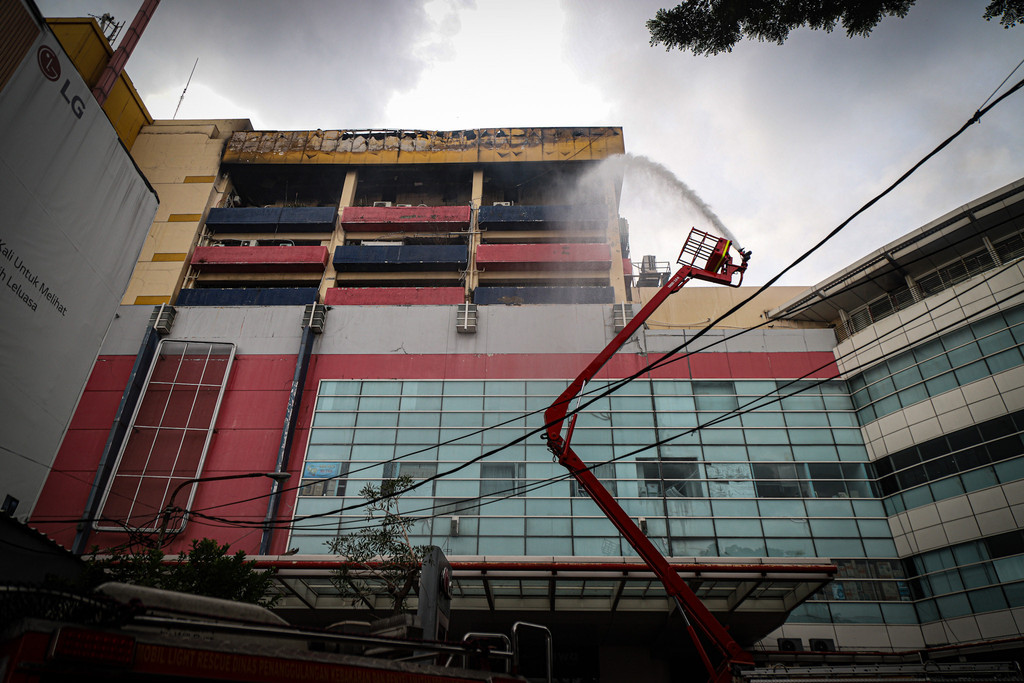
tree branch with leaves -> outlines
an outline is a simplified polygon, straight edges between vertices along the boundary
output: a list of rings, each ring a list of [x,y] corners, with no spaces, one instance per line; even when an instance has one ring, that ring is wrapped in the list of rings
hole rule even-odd
[[[232,555],[228,554],[229,546],[208,538],[194,539],[188,553],[181,552],[175,561],[167,561],[161,549],[151,548],[127,554],[114,553],[100,559],[96,548],[87,562],[83,583],[90,589],[106,581],[112,581],[256,604],[271,608],[279,597],[267,594],[274,581],[275,571],[257,569],[255,561],[247,561],[245,552],[240,550]]]
[[[886,17],[905,17],[917,0],[819,0],[811,3],[806,0],[687,0],[672,8],[658,10],[654,18],[647,22],[651,46],[664,45],[666,50],[677,49],[707,56],[730,51],[744,37],[764,42],[784,43],[791,31],[803,26],[830,32],[840,24],[849,37],[866,36]],[[1024,0],[990,0],[983,15],[986,20],[997,19],[1006,29],[1024,23]]]
[[[343,557],[341,567],[332,574],[332,580],[343,598],[351,599],[353,605],[362,604],[375,614],[377,610],[374,598],[384,593],[391,600],[390,613],[394,615],[405,611],[408,598],[417,591],[423,561],[429,551],[429,546],[412,545],[409,532],[417,520],[403,515],[399,509],[400,495],[412,486],[414,480],[407,476],[384,480],[379,487],[368,483],[359,493],[367,502],[365,520],[369,525],[356,532],[327,541],[330,551]]]

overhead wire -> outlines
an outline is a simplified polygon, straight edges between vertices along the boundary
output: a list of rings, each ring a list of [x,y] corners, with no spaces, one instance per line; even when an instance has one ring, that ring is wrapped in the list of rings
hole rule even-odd
[[[804,252],[749,296],[734,305],[712,322],[696,332],[694,336],[663,355],[657,360],[598,394],[587,403],[581,403],[576,410],[580,410],[602,397],[612,393],[625,384],[671,361],[672,357],[703,336],[717,324],[741,309],[814,253],[851,223],[856,218],[889,194],[928,161],[949,145],[972,125],[980,121],[981,117],[1009,96],[1024,86],[1023,79],[987,106],[980,108],[955,132],[944,140],[882,191],[876,195],[833,229],[809,249]],[[443,473],[417,481],[409,490],[417,488],[437,479],[462,470],[474,463],[499,451],[493,450],[485,453]],[[343,509],[357,509],[378,501],[384,498],[378,498]],[[525,437],[510,442],[513,444],[521,442]]]
[[[792,393],[783,395],[780,392],[787,387],[805,380],[810,376],[830,366],[836,361],[842,360],[846,355],[842,355],[825,364],[806,373],[801,377],[790,381],[778,387],[775,392],[757,397],[736,409],[723,414],[711,421],[701,424],[694,428],[666,438],[654,443],[645,445],[607,461],[595,463],[591,468],[614,462],[664,444],[702,429],[734,418],[752,410],[761,408],[820,385],[833,379],[829,377],[807,384],[804,388]],[[250,525],[255,528],[264,528],[268,527],[282,529],[287,528],[308,531],[326,527],[315,527],[308,525],[296,528],[293,523],[309,518],[296,519],[282,524],[270,525],[255,521],[236,520],[204,514],[203,511],[218,507],[240,504],[252,500],[267,497],[263,495],[257,497],[196,510],[182,511],[191,516],[223,522],[224,526],[241,526]],[[502,500],[519,495],[524,489],[524,485],[518,485],[509,489],[495,491],[486,496],[470,497],[457,499],[460,505],[468,505],[470,509]],[[570,475],[567,473],[544,480],[535,480],[527,486],[532,490],[568,479]],[[934,331],[914,343],[916,344],[959,324],[959,319],[940,329]],[[908,320],[904,324],[911,324],[925,315],[929,315],[932,311],[926,311]],[[875,363],[880,359],[874,359],[867,364],[849,369],[847,373],[860,371],[869,364]],[[998,269],[988,277],[997,275],[1007,268],[1013,266],[1016,262],[1011,262]],[[965,294],[985,283],[987,279],[976,283],[959,294]],[[454,509],[446,513],[441,513],[417,518],[417,521],[450,514]],[[898,330],[894,329],[873,341],[872,344],[880,344],[888,335]],[[435,506],[427,508],[408,510],[407,513],[412,513],[429,510],[433,510]],[[735,334],[716,341],[712,345],[725,342],[739,334]],[[969,318],[988,311],[993,307],[989,306],[974,313]],[[908,347],[904,346],[890,351],[888,356],[902,351]],[[526,418],[525,415],[500,423],[504,424]],[[340,522],[332,522],[325,526],[340,528]],[[1012,295],[992,305],[998,305],[1017,295]],[[527,437],[541,431],[543,427],[526,434]],[[769,398],[767,402],[757,405],[758,401]],[[378,466],[381,463],[372,463],[366,468]],[[499,496],[505,491],[509,492],[509,496]],[[858,352],[863,353],[867,347],[861,347]],[[926,259],[929,255],[922,255],[917,258]],[[123,526],[123,524],[114,520],[107,520]],[[360,471],[365,468],[361,468],[346,475]],[[343,510],[332,511],[333,515]],[[486,431],[492,426],[479,431]],[[836,296],[837,292],[829,296]],[[59,520],[46,520],[55,522]]]
[[[672,362],[683,359],[694,353],[697,353],[718,344],[726,342],[738,336],[763,326],[770,323],[772,321],[766,321],[757,326],[748,328],[738,333],[726,336],[709,344],[697,351],[688,352],[687,354],[674,358]],[[538,410],[523,416],[518,416],[509,420],[504,421],[495,425],[491,425],[479,430],[472,432],[473,435],[486,431],[493,428],[515,422],[542,411]],[[367,469],[378,466],[380,463],[375,462],[354,470],[350,470],[347,474],[338,476],[350,477],[354,474]],[[411,455],[435,449],[438,446],[433,446],[422,449],[420,449],[411,453],[396,457],[388,462],[393,462],[402,459]],[[930,258],[931,254],[927,253],[918,255],[903,265],[909,265],[920,260]],[[219,506],[212,506],[207,508],[203,508],[197,511],[209,510],[213,508],[236,504],[248,501],[231,501],[233,502],[223,504]],[[953,246],[978,236],[973,234],[960,238]],[[845,289],[837,290],[822,300],[826,300],[846,291],[846,287]],[[532,431],[526,435],[526,438],[542,431],[545,428],[541,427]],[[502,446],[487,453],[489,455],[502,450]],[[816,369],[816,371],[824,370],[825,366]],[[302,484],[293,488],[295,489],[302,488]],[[455,439],[445,443],[451,443],[459,439]],[[265,494],[256,498],[266,498]],[[505,445],[513,445],[517,441]],[[802,379],[806,379],[806,374]]]
[[[658,359],[628,377],[611,383],[585,404],[581,402],[570,414],[575,414],[601,398],[615,392],[629,382],[670,362],[675,362],[678,353],[703,336],[723,320],[742,308],[815,252],[851,223],[857,217],[890,193],[929,160],[958,138],[963,132],[1010,95],[1024,87],[1024,80],[1017,83],[990,104],[983,104],[968,121],[915,164],[885,189],[862,206],[815,244],[746,298],[737,303],[680,345],[665,353]],[[550,426],[545,426],[495,449],[490,450],[450,470],[419,480],[403,493],[462,470],[476,462],[518,443]],[[294,518],[293,522],[361,508],[389,497],[383,496],[356,505],[345,507],[331,513],[321,513]],[[739,331],[741,335],[757,327]]]
[[[829,362],[809,371],[802,376],[777,386],[776,391],[755,398],[704,423],[652,443],[644,445],[608,460],[588,465],[587,470],[622,460],[704,429],[766,407],[834,380],[835,377],[818,378],[806,383],[809,377],[829,367],[849,354],[845,354]],[[931,331],[913,344],[906,344],[869,361],[849,369],[848,373],[857,373],[878,362],[938,336],[964,322],[959,319]],[[505,490],[509,495],[497,496],[504,491],[497,491],[490,495],[457,499],[459,504],[466,505],[469,509],[520,495],[524,485],[517,485]],[[1024,293],[1018,291],[966,316],[967,320],[981,316]],[[533,480],[528,486],[530,491],[570,478],[569,472],[545,479]],[[295,527],[295,522],[320,516],[312,515],[302,518],[297,518],[274,528],[308,531],[317,529],[309,526]],[[870,344],[858,349],[856,353],[863,353],[873,345],[882,343],[888,336],[897,333],[900,328],[895,328],[874,339]],[[909,324],[932,314],[933,310],[926,310],[905,322]],[[958,294],[960,296],[986,284],[986,280],[981,280]],[[417,521],[450,515],[452,511],[419,517]],[[805,385],[794,392],[783,394],[783,390],[800,382]],[[1016,266],[1018,261],[1003,265],[994,275]],[[435,509],[436,505],[428,508],[405,510],[406,514]],[[232,520],[200,514],[198,516],[230,523]]]

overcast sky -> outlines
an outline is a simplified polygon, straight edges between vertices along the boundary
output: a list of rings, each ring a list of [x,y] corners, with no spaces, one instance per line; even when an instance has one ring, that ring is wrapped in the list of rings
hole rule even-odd
[[[763,283],[967,121],[1024,57],[1024,26],[1007,30],[980,17],[988,0],[920,0],[905,19],[887,19],[866,39],[799,29],[783,46],[743,41],[732,53],[706,58],[650,46],[645,23],[663,4],[656,1],[570,0],[417,0],[245,2],[164,0],[126,67],[154,118],[171,118],[196,57],[199,64],[177,118],[249,118],[256,129],[275,130],[396,128],[442,130],[481,127],[622,126],[627,151],[662,165],[697,193],[754,256],[746,283]],[[887,242],[979,196],[1024,177],[1024,93],[1010,96],[896,191],[848,227],[832,244],[785,279],[782,284],[812,285]],[[630,221],[633,261],[648,253],[673,261],[690,226],[711,227],[711,221],[650,173],[627,171],[621,214]],[[36,0],[47,17],[110,13],[130,24],[142,0]],[[1022,67],[999,92],[1024,77]]]

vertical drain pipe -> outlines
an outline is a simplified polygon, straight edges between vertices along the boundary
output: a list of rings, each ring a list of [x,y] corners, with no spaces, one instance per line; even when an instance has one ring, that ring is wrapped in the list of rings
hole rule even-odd
[[[72,552],[79,556],[85,552],[94,520],[99,511],[99,505],[107,486],[115,462],[127,435],[127,430],[135,411],[159,341],[159,334],[151,323],[146,331],[115,416],[115,418],[102,453],[88,497],[72,546]]]
[[[304,386],[312,351],[316,331],[311,323],[317,308],[323,310],[323,306],[318,303],[307,307],[307,315],[303,323],[300,346],[290,391],[288,404],[284,420],[278,455],[274,471],[281,472],[286,470],[294,438],[297,417],[302,398]],[[260,555],[268,555],[273,532],[273,523],[279,507],[281,483],[275,480],[272,484],[272,492],[269,499],[259,550]]]

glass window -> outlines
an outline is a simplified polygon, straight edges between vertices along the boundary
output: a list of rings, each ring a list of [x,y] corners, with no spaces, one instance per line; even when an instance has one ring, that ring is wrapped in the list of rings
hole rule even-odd
[[[949,619],[967,615],[971,613],[971,606],[965,593],[958,594],[940,597],[935,600],[936,605],[943,619]]]
[[[735,383],[728,381],[693,381],[693,387],[697,410],[704,411],[725,411],[737,409],[739,404],[736,395]]]
[[[320,396],[339,395],[358,395],[360,392],[361,382],[357,380],[335,380],[333,381],[321,381],[319,392]]]
[[[759,519],[728,519],[720,518],[715,521],[715,526],[716,532],[719,537],[758,537],[762,535],[761,524]]]
[[[637,476],[641,481],[640,496],[686,497],[701,497],[705,495],[699,476],[699,470],[695,458],[669,458],[658,460],[647,458],[637,458]]]
[[[316,409],[319,411],[327,411],[331,410],[344,411],[354,411],[358,403],[358,396],[321,396],[316,403]]]
[[[718,544],[723,556],[730,557],[763,557],[767,555],[766,545],[763,538],[718,538]]]
[[[803,517],[807,514],[802,500],[759,500],[758,505],[761,515],[765,517]]]
[[[115,464],[98,516],[105,521],[95,523],[95,529],[122,532],[127,528],[155,530],[160,514],[181,486],[201,473],[235,351],[233,343],[183,342],[164,339],[157,346],[138,404]],[[188,508],[195,488],[194,484],[179,493],[175,501],[180,507]],[[185,525],[183,518],[177,529]]]
[[[452,515],[463,516],[475,515],[479,514],[479,501],[471,498],[462,499],[458,498],[435,498],[433,506],[433,514],[436,516],[448,516]]]
[[[813,557],[815,554],[813,543],[810,539],[804,538],[780,538],[768,537],[766,541],[768,555],[778,557]]]
[[[742,415],[741,420],[744,427],[781,427],[785,426],[784,414],[780,412],[754,411]]]
[[[861,541],[857,538],[833,539],[815,538],[814,541],[818,556],[832,558],[855,557],[866,557]]]
[[[480,496],[510,495],[517,496],[524,494],[526,474],[525,473],[526,463],[484,462],[481,466]]]
[[[757,515],[757,501],[751,500],[713,500],[711,501],[713,514],[716,518],[721,517],[749,517]]]
[[[882,623],[881,605],[870,603],[844,602],[846,603],[833,603],[829,605],[834,623]]]
[[[323,462],[308,462],[304,465],[301,483],[298,492],[298,496],[344,496],[346,492],[347,478],[350,462],[335,463]]]
[[[590,465],[590,469],[609,493],[614,496],[618,495],[617,490],[615,463],[608,462],[594,465]],[[575,497],[584,496],[588,496],[586,490],[579,486],[575,479],[571,479],[570,484],[571,496]]]
[[[719,556],[718,547],[715,539],[711,538],[673,538],[671,541],[671,555],[675,557],[715,557]]]
[[[1022,363],[1021,352],[1018,348],[1013,348],[992,355],[987,358],[986,362],[990,372],[994,374],[1016,367]]]

